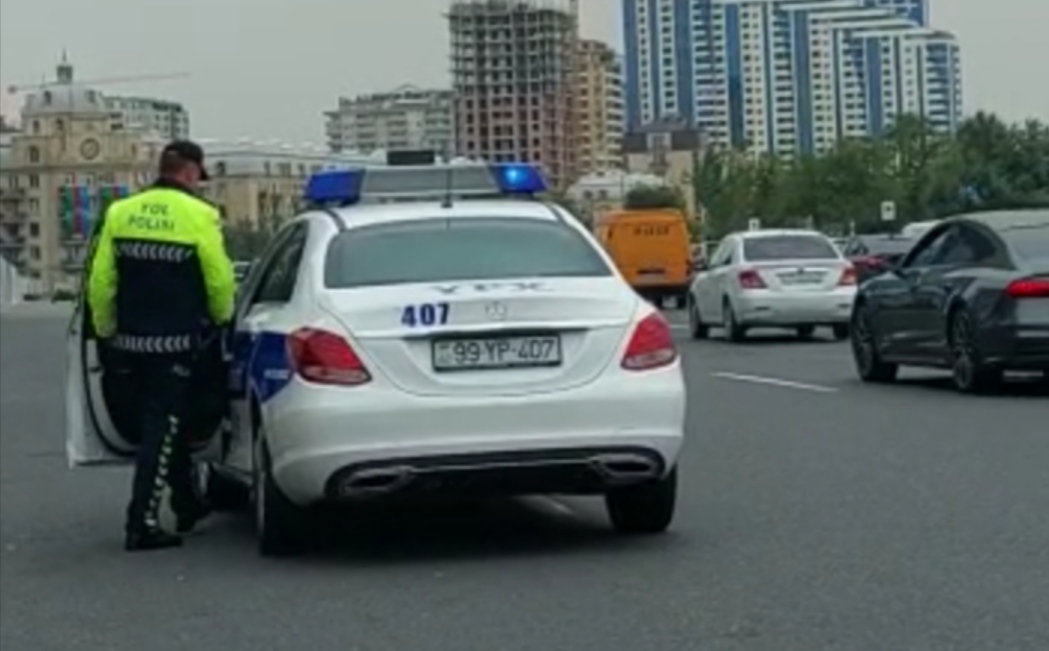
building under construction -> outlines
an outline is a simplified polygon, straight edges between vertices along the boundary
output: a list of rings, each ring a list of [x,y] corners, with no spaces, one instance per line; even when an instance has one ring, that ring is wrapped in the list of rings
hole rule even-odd
[[[453,87],[455,94],[454,116],[457,154],[496,162],[535,162],[541,164],[554,187],[563,188],[573,181],[576,170],[576,150],[577,114],[575,108],[575,65],[578,37],[578,10],[576,0],[453,0],[448,16],[450,26]]]

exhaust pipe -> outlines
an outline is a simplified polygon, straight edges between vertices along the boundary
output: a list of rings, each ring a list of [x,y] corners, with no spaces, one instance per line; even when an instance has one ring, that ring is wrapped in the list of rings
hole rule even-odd
[[[414,480],[415,475],[410,467],[394,467],[390,468],[367,469],[356,472],[345,478],[340,482],[338,492],[340,497],[347,499],[367,498],[393,493],[405,487]]]
[[[597,471],[610,483],[634,483],[657,478],[662,469],[659,463],[644,455],[624,453],[626,454],[607,454],[594,457],[591,462]]]

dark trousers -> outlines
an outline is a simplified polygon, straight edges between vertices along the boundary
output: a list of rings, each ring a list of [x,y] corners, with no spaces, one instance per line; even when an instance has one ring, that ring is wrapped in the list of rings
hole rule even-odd
[[[185,512],[194,506],[196,498],[191,460],[187,440],[181,422],[186,409],[191,379],[191,355],[165,355],[131,354],[128,361],[139,399],[137,406],[137,420],[141,431],[132,488],[132,495],[127,514],[127,527],[129,531],[142,531],[158,527],[162,496],[166,485],[171,488],[171,506],[176,513]]]

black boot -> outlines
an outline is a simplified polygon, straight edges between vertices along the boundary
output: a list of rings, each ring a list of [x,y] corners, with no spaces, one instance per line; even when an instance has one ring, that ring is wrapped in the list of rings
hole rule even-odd
[[[130,552],[155,550],[172,548],[182,546],[183,539],[179,536],[167,532],[159,528],[144,528],[146,529],[130,530],[126,533],[125,550]]]
[[[185,505],[180,505],[178,509],[174,509],[176,516],[176,531],[180,534],[186,534],[192,532],[197,524],[211,514],[212,510],[209,505],[200,500],[195,500]]]

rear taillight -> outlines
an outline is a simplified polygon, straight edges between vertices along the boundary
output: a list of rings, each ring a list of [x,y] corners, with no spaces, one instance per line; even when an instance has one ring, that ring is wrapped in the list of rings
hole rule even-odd
[[[1013,298],[1049,298],[1049,280],[1036,278],[1012,281],[1005,290],[1007,295]]]
[[[635,371],[650,370],[672,364],[678,356],[671,329],[665,318],[659,313],[653,313],[637,324],[626,350],[621,364],[624,369]]]
[[[839,280],[839,286],[853,286],[857,284],[857,274],[855,268],[850,266],[843,270],[842,274]]]
[[[328,331],[311,328],[302,328],[292,333],[287,339],[287,349],[292,368],[304,380],[322,384],[352,386],[364,384],[371,380],[370,374],[359,357],[350,345],[342,336]]]
[[[767,286],[760,276],[757,271],[750,269],[741,271],[738,276],[740,286],[744,289],[765,289]]]

